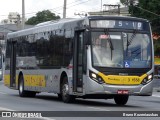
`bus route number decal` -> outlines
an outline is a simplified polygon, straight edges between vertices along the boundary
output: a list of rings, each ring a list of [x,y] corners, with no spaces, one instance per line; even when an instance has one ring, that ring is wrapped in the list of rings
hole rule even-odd
[[[140,79],[138,78],[132,78],[132,82],[140,82]]]

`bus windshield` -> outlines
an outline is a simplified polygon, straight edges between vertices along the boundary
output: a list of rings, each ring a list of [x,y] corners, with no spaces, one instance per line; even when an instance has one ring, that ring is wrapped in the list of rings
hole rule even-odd
[[[107,32],[109,33],[101,32],[92,32],[92,50],[93,66],[101,67],[105,67],[124,68],[150,68],[151,66],[151,40],[149,36],[149,34],[139,33],[134,31],[132,32]]]

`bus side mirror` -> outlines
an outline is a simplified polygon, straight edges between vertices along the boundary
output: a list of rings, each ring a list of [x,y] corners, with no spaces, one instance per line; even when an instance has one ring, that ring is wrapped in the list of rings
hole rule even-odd
[[[85,31],[84,36],[84,44],[87,45],[91,45],[91,35],[90,31]]]

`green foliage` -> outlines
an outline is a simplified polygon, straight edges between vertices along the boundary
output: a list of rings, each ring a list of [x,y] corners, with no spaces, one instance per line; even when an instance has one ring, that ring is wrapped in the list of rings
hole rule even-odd
[[[120,1],[123,5],[127,5],[127,1],[129,0],[120,0]]]
[[[120,0],[121,3],[126,6],[131,5],[137,3],[135,2],[139,0]]]
[[[130,5],[129,7],[129,11],[131,15],[131,16],[144,18],[149,20],[151,22],[152,28],[153,33],[159,34],[160,36],[160,29],[159,31],[160,25],[160,17],[158,16],[156,16],[158,15],[160,15],[160,1],[158,0],[139,0],[139,3],[138,4],[134,6]],[[154,15],[156,14],[158,14],[156,15]]]
[[[154,52],[156,56],[160,56],[160,40],[154,40]]]
[[[26,20],[26,24],[33,25],[35,25],[42,22],[53,20],[60,19],[60,16],[56,16],[55,14],[48,10],[43,10],[43,11],[36,13],[36,16],[29,18],[27,22]]]

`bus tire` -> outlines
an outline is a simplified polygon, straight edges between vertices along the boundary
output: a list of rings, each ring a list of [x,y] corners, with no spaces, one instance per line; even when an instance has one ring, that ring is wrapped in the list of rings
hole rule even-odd
[[[127,103],[129,96],[130,95],[116,95],[114,98],[115,103],[118,105],[125,105]]]
[[[22,97],[35,97],[36,93],[37,92],[29,91],[25,91],[24,88],[24,80],[22,74],[19,78],[19,86],[18,84],[19,96]]]
[[[64,77],[63,80],[61,88],[61,94],[63,102],[68,103],[70,103],[74,101],[75,99],[76,98],[72,95],[69,95],[69,89],[67,77]]]
[[[62,100],[62,95],[60,94],[56,94],[58,95],[58,99],[61,100]]]
[[[32,91],[25,91],[27,92],[27,96],[25,97],[35,97],[36,96],[36,92]]]

